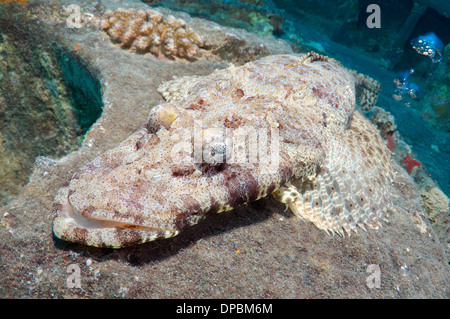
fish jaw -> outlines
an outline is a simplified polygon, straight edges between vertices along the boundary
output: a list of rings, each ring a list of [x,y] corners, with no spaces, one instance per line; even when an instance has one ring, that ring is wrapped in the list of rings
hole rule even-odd
[[[90,246],[105,248],[121,248],[152,241],[158,238],[169,238],[177,235],[179,230],[172,230],[154,229],[112,220],[101,220],[84,217],[76,212],[68,200],[69,188],[64,186],[59,191],[53,204],[53,212],[54,216],[53,223],[53,232],[55,236],[63,240]]]

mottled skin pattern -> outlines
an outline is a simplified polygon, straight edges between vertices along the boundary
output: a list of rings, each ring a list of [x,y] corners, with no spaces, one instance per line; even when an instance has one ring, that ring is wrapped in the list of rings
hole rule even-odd
[[[355,77],[335,62],[313,53],[304,56],[284,55],[266,57],[243,66],[217,71],[206,77],[196,77],[179,80],[163,87],[168,102],[153,108],[147,121],[133,134],[118,146],[95,159],[74,175],[68,186],[61,189],[56,196],[53,208],[55,214],[53,229],[56,236],[65,240],[100,247],[122,247],[176,235],[185,227],[197,223],[209,213],[218,213],[272,194],[288,205],[294,213],[315,223],[319,228],[336,233],[350,232],[357,226],[377,226],[377,222],[393,205],[389,189],[392,176],[389,152],[375,128],[355,110]],[[267,145],[266,152],[252,153],[255,144],[258,151]],[[244,139],[235,138],[244,135]]]

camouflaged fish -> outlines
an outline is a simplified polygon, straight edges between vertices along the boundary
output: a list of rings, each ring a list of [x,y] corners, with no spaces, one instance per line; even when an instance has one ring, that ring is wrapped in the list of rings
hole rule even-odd
[[[65,240],[100,247],[122,247],[175,236],[186,227],[196,224],[210,213],[220,213],[272,194],[281,201],[287,204],[294,214],[312,222],[319,228],[330,233],[349,234],[367,226],[377,229],[380,220],[386,218],[388,211],[395,208],[391,183],[394,176],[390,153],[379,133],[355,108],[355,77],[335,61],[313,53],[300,56],[294,55],[269,56],[242,66],[216,71],[209,76],[180,78],[161,87],[167,103],[156,106],[151,110],[148,120],[133,134],[119,145],[93,160],[72,177],[69,186],[61,188],[55,199],[53,229],[55,236]]]

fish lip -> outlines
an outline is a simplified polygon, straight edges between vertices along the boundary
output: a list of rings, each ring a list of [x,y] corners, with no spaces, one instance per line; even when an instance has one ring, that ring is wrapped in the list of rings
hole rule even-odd
[[[66,222],[74,224],[81,228],[90,229],[118,228],[137,229],[141,229],[151,231],[162,231],[163,229],[153,227],[149,227],[141,225],[134,223],[130,223],[121,221],[113,215],[103,219],[97,218],[92,218],[86,217],[77,212],[76,208],[71,204],[69,196],[67,196],[65,202],[62,207],[60,214],[66,219]]]
[[[106,248],[122,248],[151,241],[160,238],[168,238],[177,235],[180,231],[154,228],[108,220],[90,219],[77,214],[68,199],[68,186],[60,190],[57,195],[53,204],[53,211],[54,215],[52,225],[53,234],[58,238],[67,241],[95,247]]]

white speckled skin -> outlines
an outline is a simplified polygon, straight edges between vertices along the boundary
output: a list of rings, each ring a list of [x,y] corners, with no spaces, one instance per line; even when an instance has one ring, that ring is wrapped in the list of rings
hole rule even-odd
[[[233,67],[215,72],[209,76],[186,79],[165,86],[165,95],[170,102],[153,107],[147,122],[120,145],[95,159],[74,175],[69,185],[61,189],[55,199],[53,229],[56,236],[65,240],[101,247],[122,247],[176,235],[185,227],[197,223],[208,213],[225,211],[276,192],[277,198],[289,204],[293,212],[314,222],[319,228],[341,233],[340,229],[355,229],[352,225],[373,224],[391,203],[387,191],[391,174],[390,155],[374,127],[356,112],[352,121],[355,105],[354,77],[338,64],[314,53],[301,56],[289,55],[269,56],[240,67]],[[353,194],[364,196],[369,204],[378,199],[375,213],[367,214],[375,205],[348,207]],[[367,191],[364,169],[372,172],[367,176],[380,182],[381,194],[377,185]],[[319,196],[324,210],[308,206],[319,188],[324,193]],[[260,151],[264,140],[272,143],[266,153],[260,152],[254,158],[250,150],[255,144]],[[346,175],[338,165],[349,167],[355,162],[360,171]],[[225,163],[209,160],[204,156],[210,154],[223,156]],[[247,140],[234,140],[239,132],[246,134]],[[339,191],[332,192],[328,185],[341,185]],[[331,203],[343,208],[337,213],[332,210]],[[234,134],[232,139],[223,138],[228,133]],[[317,180],[320,187],[311,187]],[[326,217],[331,210],[334,217]],[[369,159],[380,156],[375,162]],[[350,184],[348,176],[355,182]]]

